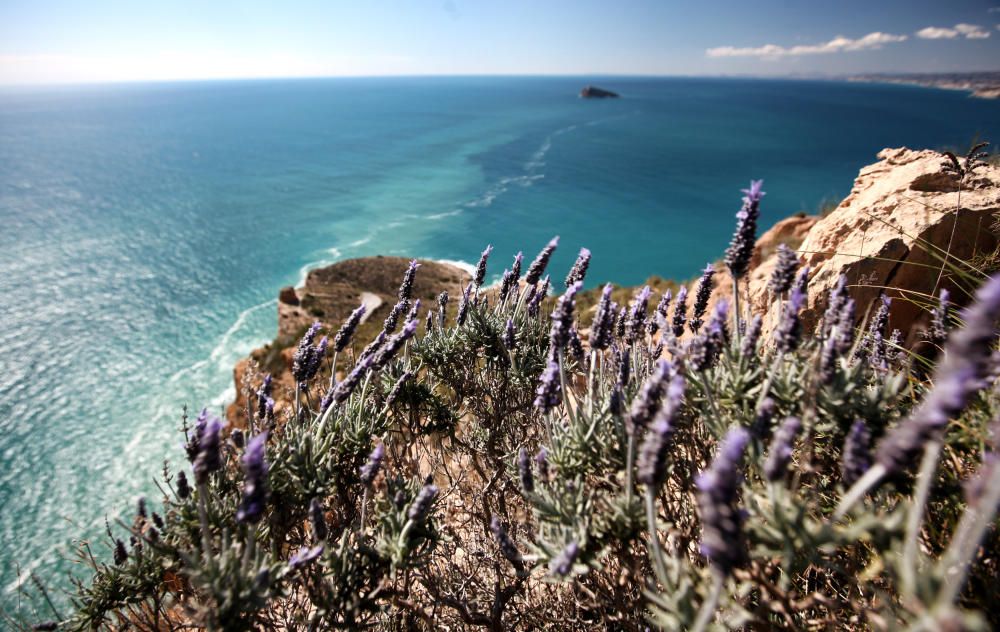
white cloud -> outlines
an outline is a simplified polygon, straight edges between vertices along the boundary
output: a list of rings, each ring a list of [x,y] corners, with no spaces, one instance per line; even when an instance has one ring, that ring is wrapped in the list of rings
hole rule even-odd
[[[923,39],[955,39],[961,37],[968,39],[984,39],[990,37],[990,32],[979,25],[961,23],[951,27],[927,27],[916,32],[917,37]]]
[[[781,57],[832,53],[878,49],[886,44],[899,42],[907,40],[907,35],[897,35],[880,32],[872,32],[860,38],[855,39],[839,36],[825,43],[813,45],[800,45],[789,47],[785,47],[773,44],[768,44],[757,47],[739,47],[725,46],[706,49],[706,54],[710,57],[754,57],[777,58]]]

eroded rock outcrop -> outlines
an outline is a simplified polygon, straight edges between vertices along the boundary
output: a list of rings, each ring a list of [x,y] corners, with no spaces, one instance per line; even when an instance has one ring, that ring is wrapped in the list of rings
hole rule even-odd
[[[942,155],[930,150],[884,149],[878,156],[881,160],[862,169],[848,197],[832,212],[811,222],[798,244],[790,244],[810,268],[808,302],[802,317],[807,327],[815,326],[825,309],[827,294],[844,274],[859,308],[857,318],[862,319],[868,306],[883,291],[893,298],[889,328],[900,328],[909,347],[919,342],[927,316],[925,308],[937,288],[949,288],[957,301],[963,302],[963,293],[956,288],[948,268],[938,280],[945,251],[954,260],[971,260],[997,251],[998,236],[993,226],[1000,208],[1000,167],[986,164],[960,184],[956,177],[942,169]],[[765,254],[750,276],[749,295],[755,310],[766,314],[765,329],[769,331],[777,319],[777,308],[767,293],[767,281],[775,259]]]

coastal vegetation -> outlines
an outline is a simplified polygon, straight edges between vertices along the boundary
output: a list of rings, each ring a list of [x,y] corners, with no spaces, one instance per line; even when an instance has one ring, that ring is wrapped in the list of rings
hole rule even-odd
[[[881,290],[869,304],[860,302],[862,281],[841,275],[819,297],[796,244],[775,246],[764,314],[748,291],[764,189],[756,180],[745,191],[731,242],[718,265],[709,265],[693,284],[641,288],[630,296],[607,285],[582,298],[591,253],[584,247],[566,275],[549,269],[556,237],[529,263],[517,254],[492,287],[485,282],[498,257],[488,246],[457,296],[442,291],[429,306],[413,293],[422,266],[409,263],[392,307],[368,338],[360,333],[367,308],[359,306],[330,327],[312,323],[294,345],[287,393],[264,369],[248,367],[238,426],[203,410],[180,420],[188,463],[164,464],[160,498],[140,501],[132,517],[107,527],[106,541],[83,543],[79,561],[87,568],[68,609],[49,600],[41,580],[24,589],[34,618],[12,624],[46,630],[452,629],[671,630],[782,629],[969,630],[995,627],[1000,590],[995,519],[1000,500],[1000,367],[996,353],[1000,276],[952,255],[952,239],[926,246],[934,255],[934,291],[906,298],[928,321],[919,346],[906,343],[911,333],[889,327],[894,299]],[[956,197],[954,236],[962,191],[984,165],[980,146],[962,157],[938,156]]]

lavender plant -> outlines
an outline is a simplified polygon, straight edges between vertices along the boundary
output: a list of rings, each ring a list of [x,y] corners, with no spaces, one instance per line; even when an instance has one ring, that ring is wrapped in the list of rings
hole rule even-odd
[[[582,289],[591,254],[583,248],[560,296],[551,298],[542,277],[557,242],[552,240],[520,279],[520,254],[495,288],[484,287],[491,248],[485,250],[452,318],[444,296],[424,330],[410,289],[419,266],[408,267],[392,322],[358,354],[345,353],[363,312],[360,307],[341,326],[332,346],[350,360],[327,381],[316,368],[326,353],[315,326],[307,331],[292,360],[297,406],[274,409],[278,393],[268,376],[251,385],[248,427],[233,429],[204,411],[184,434],[188,465],[164,469],[161,498],[107,531],[106,552],[80,549],[90,576],[78,582],[68,613],[52,608],[39,623],[52,629],[416,629],[716,630],[733,629],[969,629],[998,623],[995,514],[1000,502],[997,439],[986,430],[1000,411],[995,355],[1000,278],[986,279],[970,308],[947,322],[942,359],[928,380],[901,357],[879,351],[890,305],[858,328],[847,281],[835,287],[816,329],[801,319],[808,270],[795,277],[795,256],[784,252],[769,288],[782,305],[777,323],[743,313],[723,297],[711,302],[713,268],[705,269],[688,321],[686,289],[677,292],[668,321],[669,293],[650,311],[648,287],[625,309],[614,305],[611,287]],[[756,180],[746,194],[726,263],[735,281],[747,275],[762,193]],[[592,292],[593,314],[580,307]]]

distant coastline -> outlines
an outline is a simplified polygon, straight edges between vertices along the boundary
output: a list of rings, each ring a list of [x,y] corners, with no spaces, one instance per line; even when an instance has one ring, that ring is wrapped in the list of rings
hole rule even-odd
[[[897,74],[881,73],[857,75],[846,77],[848,81],[876,83],[886,83],[912,85],[945,89],[969,91],[971,97],[990,99],[1000,99],[1000,71],[996,72],[913,74]]]

